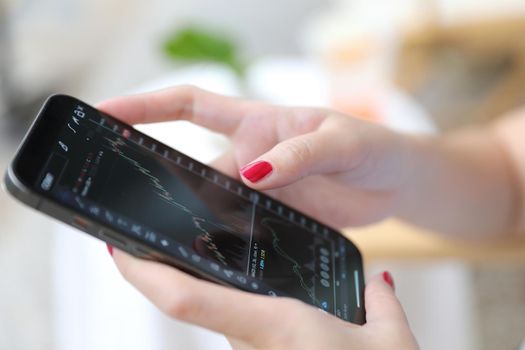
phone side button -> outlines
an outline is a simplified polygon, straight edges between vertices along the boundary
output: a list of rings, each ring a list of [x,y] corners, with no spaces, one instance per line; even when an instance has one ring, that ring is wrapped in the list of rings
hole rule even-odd
[[[99,237],[111,245],[118,248],[125,248],[126,246],[126,242],[125,242],[121,239],[113,235],[107,231],[105,230],[100,230],[99,233]]]
[[[152,255],[151,251],[150,251],[138,246],[133,246],[132,249],[133,254],[137,256],[138,257],[147,258],[151,256]]]
[[[85,231],[89,230],[92,225],[89,221],[85,219],[78,216],[73,216],[72,221],[71,219],[71,224],[77,228],[82,230]]]

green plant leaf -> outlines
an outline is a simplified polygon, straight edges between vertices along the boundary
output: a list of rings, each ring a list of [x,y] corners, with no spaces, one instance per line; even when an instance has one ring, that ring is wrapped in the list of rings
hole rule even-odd
[[[191,26],[179,30],[166,40],[164,47],[164,51],[170,59],[177,61],[193,62],[204,61],[210,61],[224,64],[242,76],[245,70],[238,57],[237,50],[234,42],[225,36],[220,34],[202,29],[195,26]]]

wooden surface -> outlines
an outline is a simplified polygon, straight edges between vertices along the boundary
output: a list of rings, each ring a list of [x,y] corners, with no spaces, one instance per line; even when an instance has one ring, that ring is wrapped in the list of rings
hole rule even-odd
[[[458,126],[492,120],[525,103],[523,92],[525,88],[525,40],[518,40],[525,32],[525,17],[519,13],[512,17],[474,18],[455,24],[441,24],[439,18],[424,25],[406,32],[403,36],[395,71],[395,83],[409,93],[432,115],[441,129],[447,130]]]
[[[344,230],[345,234],[359,247],[366,262],[385,259],[419,259],[459,258],[472,262],[514,262],[525,263],[525,239],[510,238],[480,242],[476,241],[451,239],[444,236],[419,229],[394,220],[390,220],[376,225],[357,229],[353,228]]]

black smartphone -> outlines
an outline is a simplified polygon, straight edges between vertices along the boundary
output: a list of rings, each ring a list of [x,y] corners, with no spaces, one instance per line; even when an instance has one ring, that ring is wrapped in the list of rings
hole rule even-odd
[[[5,176],[5,186],[13,196],[32,207],[136,256],[164,262],[203,279],[260,294],[294,297],[353,323],[363,324],[365,320],[363,293],[364,285],[361,255],[355,245],[337,231],[260,192],[251,189],[242,183],[163,144],[120,121],[72,97],[55,94],[46,101],[20,146]]]

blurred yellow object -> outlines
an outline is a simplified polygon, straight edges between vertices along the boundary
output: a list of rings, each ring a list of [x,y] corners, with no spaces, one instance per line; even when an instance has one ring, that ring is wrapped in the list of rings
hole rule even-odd
[[[360,249],[366,262],[389,259],[424,259],[457,258],[476,263],[492,261],[525,263],[525,239],[510,238],[481,242],[466,240],[451,239],[406,224],[396,220],[389,220],[382,223],[363,228],[344,229],[344,232]]]

